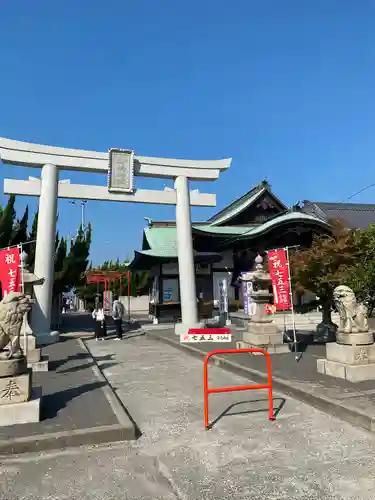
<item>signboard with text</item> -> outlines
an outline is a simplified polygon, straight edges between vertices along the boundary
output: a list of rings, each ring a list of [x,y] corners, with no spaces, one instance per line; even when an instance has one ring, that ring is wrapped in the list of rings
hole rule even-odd
[[[253,305],[254,303],[252,297],[251,299],[251,295],[253,291],[253,283],[250,281],[242,281],[242,291],[243,297],[244,313],[248,316],[252,316],[253,314]],[[246,274],[248,273],[244,273],[242,274]]]
[[[180,336],[180,342],[183,343],[213,342],[231,342],[231,330],[228,328],[193,328],[189,329],[188,333]]]
[[[19,248],[14,248],[7,250],[0,250],[0,278],[2,293],[3,298],[11,292],[20,292],[22,286],[20,272],[20,253]]]
[[[228,298],[227,283],[227,279],[223,279],[219,281],[219,310],[220,314],[224,314],[228,313]]]
[[[132,193],[133,192],[134,166],[134,151],[113,148],[109,150],[108,186],[109,192]]]
[[[272,250],[267,252],[268,257],[269,271],[271,277],[272,283],[274,303],[276,310],[287,310],[291,309],[291,290],[289,277],[288,258],[286,249],[279,249],[277,250]]]

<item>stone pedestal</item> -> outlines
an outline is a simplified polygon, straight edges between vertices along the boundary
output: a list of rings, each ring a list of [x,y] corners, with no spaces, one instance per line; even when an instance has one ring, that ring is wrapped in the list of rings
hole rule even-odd
[[[20,345],[22,349],[27,355],[27,366],[35,372],[40,371],[48,371],[48,357],[42,355],[41,348],[36,348],[36,338],[32,335],[26,335],[27,343],[27,349],[25,350],[24,346],[25,342],[24,340],[24,336],[20,336]]]
[[[273,322],[262,323],[250,321],[247,328],[247,331],[242,332],[242,341],[237,342],[237,348],[246,348],[255,347],[260,348],[266,351],[270,354],[277,354],[289,352],[289,346],[283,342],[283,334]]]
[[[32,373],[31,369],[26,368],[26,359],[23,357],[19,359],[0,360],[0,425],[5,426],[24,423],[36,422],[40,421],[40,397],[36,397],[36,395],[32,395]]]
[[[373,336],[372,332],[368,332],[371,336],[371,343],[366,344],[362,343],[350,344],[330,343],[326,345],[326,359],[317,359],[317,371],[322,374],[345,379],[351,382],[358,382],[368,380],[375,380],[375,345],[373,341]],[[343,334],[344,337],[353,337],[358,342],[364,342],[366,336],[370,338],[366,332],[362,334]]]

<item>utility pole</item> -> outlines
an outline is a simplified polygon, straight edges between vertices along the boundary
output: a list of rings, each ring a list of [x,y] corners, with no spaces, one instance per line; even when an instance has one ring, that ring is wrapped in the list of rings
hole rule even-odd
[[[86,228],[85,221],[85,209],[87,202],[87,200],[82,200],[81,203],[81,219],[82,229],[84,233]]]
[[[85,233],[86,226],[85,221],[85,209],[87,202],[87,200],[81,200],[80,204],[81,206],[81,226],[84,233]],[[69,203],[75,206],[77,206],[75,201],[69,201]]]

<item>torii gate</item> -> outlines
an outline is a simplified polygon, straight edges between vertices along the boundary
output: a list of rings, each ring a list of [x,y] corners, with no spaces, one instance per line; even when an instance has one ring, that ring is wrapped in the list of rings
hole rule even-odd
[[[111,149],[107,152],[101,152],[78,150],[35,144],[0,138],[0,159],[6,164],[35,167],[42,167],[41,179],[31,178],[26,180],[4,179],[4,194],[10,194],[40,197],[34,274],[45,278],[44,285],[35,288],[36,303],[33,308],[31,325],[39,345],[55,342],[58,338],[58,332],[50,332],[54,262],[54,253],[58,197],[63,198],[172,205],[176,205],[177,242],[182,320],[181,324],[176,324],[176,334],[182,334],[192,327],[199,326],[198,322],[192,238],[190,206],[216,206],[216,194],[203,194],[196,190],[189,192],[189,180],[206,181],[213,181],[219,178],[220,173],[230,167],[231,159],[207,161],[183,160],[136,156],[133,150]],[[59,173],[63,170],[103,173],[108,176],[108,187],[87,185],[72,184],[68,181],[59,181]],[[158,190],[136,189],[133,184],[133,175],[146,177],[169,178],[174,179],[174,189],[166,188],[162,191]]]

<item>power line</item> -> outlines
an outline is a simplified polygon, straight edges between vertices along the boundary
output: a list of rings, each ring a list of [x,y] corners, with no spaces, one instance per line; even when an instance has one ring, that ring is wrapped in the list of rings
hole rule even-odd
[[[348,197],[346,200],[347,201],[360,194],[370,188],[375,186],[375,183],[373,183],[369,185],[356,192]]]

